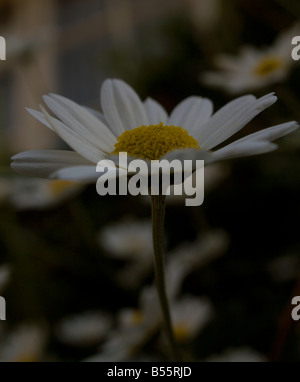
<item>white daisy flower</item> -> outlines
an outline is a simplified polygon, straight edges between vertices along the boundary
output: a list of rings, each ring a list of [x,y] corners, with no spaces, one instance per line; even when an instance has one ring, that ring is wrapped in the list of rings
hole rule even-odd
[[[177,343],[185,343],[189,342],[196,337],[196,336],[212,317],[212,306],[208,299],[204,298],[198,298],[191,296],[184,296],[174,304],[171,308],[171,313],[173,325],[174,335]]]
[[[272,141],[293,131],[298,127],[296,122],[284,123],[249,135],[214,151],[212,150],[240,130],[257,115],[276,101],[274,94],[269,94],[258,99],[251,94],[235,99],[213,114],[213,104],[209,99],[193,96],[186,98],[168,115],[164,108],[150,97],[143,103],[134,90],[123,81],[116,79],[107,79],[101,87],[101,104],[103,113],[93,113],[81,106],[61,96],[52,94],[44,97],[46,104],[57,117],[51,116],[41,105],[41,112],[29,110],[31,114],[60,136],[75,151],[50,150],[27,151],[13,156],[12,167],[18,172],[33,176],[82,181],[94,181],[100,177],[95,168],[97,163],[121,152],[126,152],[130,156],[149,160],[165,158],[170,160],[188,158],[205,159],[207,163],[230,158],[265,153],[278,148]],[[123,169],[119,169],[119,175],[128,173]],[[112,168],[111,161],[107,161],[107,167]],[[111,175],[115,177],[115,165]]]
[[[124,361],[139,353],[145,344],[158,332],[162,322],[162,314],[156,290],[154,286],[148,286],[142,290],[137,308],[126,308],[121,310],[118,315],[117,322],[117,327],[111,331],[107,339],[99,350],[99,353],[92,356],[85,360],[91,362],[116,361]],[[191,313],[190,307],[194,302],[189,296],[186,298],[178,298],[182,283],[184,279],[195,264],[195,260],[191,266],[184,266],[189,262],[189,258],[186,262],[182,261],[174,261],[166,263],[166,274],[167,292],[171,305],[171,313],[175,320],[174,331],[180,337],[182,342],[192,338],[204,325],[206,320],[210,317],[211,310],[209,302],[204,299],[200,299],[200,301],[193,311],[194,317],[189,320],[184,321],[183,317],[185,313]],[[185,327],[185,339],[183,333]]]
[[[37,326],[24,324],[16,329],[9,335],[7,339],[4,343],[0,345],[0,362],[37,362],[41,361],[43,354],[44,347],[46,338],[45,333],[42,328]]]
[[[136,287],[146,275],[152,271],[153,267],[153,251],[151,221],[147,219],[143,220],[136,220],[128,218],[117,222],[113,223],[105,227],[99,234],[99,244],[107,250],[110,256],[124,260],[128,260],[128,264],[124,264],[121,270],[117,271],[116,278],[121,285],[126,288]],[[220,230],[213,230],[206,233],[193,242],[183,243],[176,247],[166,254],[167,258],[167,265],[166,269],[169,288],[174,296],[180,285],[183,278],[192,270],[200,267],[222,255],[225,251],[228,245],[228,238],[224,231]]]
[[[106,250],[109,256],[123,260],[127,260],[127,263],[117,272],[116,277],[117,281],[125,288],[132,288],[137,286],[141,281],[153,268],[153,255],[152,232],[152,224],[150,219],[138,220],[129,217],[108,225],[99,233],[98,238],[99,245]]]
[[[84,187],[82,183],[73,181],[56,179],[55,180],[51,180],[36,178],[14,177],[16,178],[6,178],[0,179],[0,203],[4,201],[10,202],[12,206],[19,210],[30,209],[43,209],[55,207],[67,200],[78,195],[80,191],[82,191]]]
[[[209,357],[204,361],[208,362],[265,362],[267,361],[266,357],[259,353],[253,349],[248,347],[241,347],[239,348],[232,348],[226,349],[223,353],[219,354],[216,354]]]
[[[112,326],[112,318],[106,313],[99,311],[90,311],[64,318],[56,327],[56,334],[59,340],[67,344],[75,346],[93,346],[99,344],[101,340],[103,340]]]
[[[159,329],[162,318],[158,300],[154,288],[146,288],[142,291],[139,308],[135,309],[124,309],[119,312],[118,319],[118,326],[115,330],[111,332],[107,340],[100,349],[99,353],[84,360],[90,362],[113,362],[127,361],[138,354],[143,348],[146,343],[152,338]],[[178,342],[185,343],[194,338],[210,319],[212,314],[212,307],[210,302],[204,298],[197,298],[189,296],[185,296],[180,299],[173,301],[171,308],[171,313],[174,320],[173,325],[175,336]]]
[[[142,290],[139,303],[137,308],[123,308],[118,314],[117,321],[118,325],[114,330],[110,332],[108,337],[104,344],[100,348],[98,353],[84,360],[88,362],[108,362],[112,361],[116,362],[121,361],[126,361],[139,352],[145,344],[158,330],[161,320],[161,313],[155,289],[152,287],[147,287]]]
[[[23,210],[26,209],[42,209],[54,207],[67,200],[77,195],[83,189],[83,185],[81,183],[67,180],[52,180],[40,179],[16,178],[11,181],[11,189],[10,200],[13,206],[17,209]]]
[[[150,219],[138,220],[129,217],[119,221],[108,225],[99,233],[98,240],[100,245],[102,246],[113,256],[120,259],[131,259],[140,260],[141,258],[152,262],[153,251],[152,236],[152,224]]]
[[[200,80],[205,84],[223,89],[232,94],[236,94],[266,87],[268,85],[280,82],[286,79],[295,63],[291,56],[292,47],[291,43],[292,37],[299,34],[299,26],[293,26],[292,28],[279,34],[271,46],[259,49],[251,46],[244,46],[236,56],[225,54],[220,55],[215,58],[215,64],[219,71],[206,72],[200,75]]]

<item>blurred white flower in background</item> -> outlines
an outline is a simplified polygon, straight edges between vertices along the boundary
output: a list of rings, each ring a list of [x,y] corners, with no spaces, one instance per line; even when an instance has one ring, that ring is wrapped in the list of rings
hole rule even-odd
[[[121,361],[125,361],[139,353],[143,347],[152,337],[158,330],[161,319],[161,314],[155,289],[152,287],[146,287],[141,292],[138,307],[134,308],[125,308],[119,311],[117,318],[117,325],[115,329],[110,332],[107,339],[99,349],[98,353],[87,358],[83,361],[90,362],[108,362],[112,361],[116,362]]]
[[[117,328],[111,332],[98,353],[84,360],[88,362],[110,362],[127,361],[143,351],[144,346],[148,343],[159,330],[162,317],[156,292],[153,287],[147,287],[142,291],[140,301],[140,307],[136,309],[124,309],[119,312]],[[174,320],[174,334],[180,343],[186,343],[190,341],[195,337],[211,318],[212,314],[212,304],[205,298],[198,298],[190,296],[183,296],[171,302],[171,313]]]
[[[206,236],[203,236],[203,240],[197,244],[196,248],[202,251],[192,250],[192,244],[189,245],[185,244],[175,253],[168,255],[166,259],[166,287],[171,309],[171,313],[174,319],[174,332],[177,332],[178,338],[181,342],[187,342],[193,339],[210,319],[212,314],[212,306],[206,297],[186,296],[180,296],[181,287],[185,277],[197,267],[205,264],[209,261],[217,257],[224,252],[227,247],[228,241],[227,235],[222,231],[217,231]],[[154,286],[143,287],[140,295],[138,307],[122,309],[118,315],[116,328],[112,330],[99,350],[99,353],[88,358],[84,361],[94,362],[111,361],[122,361],[130,359],[140,352],[147,343],[160,328],[162,317],[156,290]]]
[[[201,330],[209,321],[212,317],[213,311],[212,305],[207,298],[197,298],[193,296],[183,296],[182,298],[175,302],[175,304],[171,306],[171,314],[173,325],[174,335],[177,343],[187,343],[194,339]]]
[[[286,79],[295,63],[291,56],[292,47],[291,43],[292,37],[300,34],[300,25],[294,25],[289,29],[284,31],[275,39],[274,43],[270,46],[259,49],[251,46],[246,46],[242,47],[238,55],[221,54],[215,57],[214,61],[218,71],[213,71],[205,72],[200,75],[200,81],[207,85],[220,88],[230,93],[235,94],[258,89],[266,87],[268,85],[280,82]]]
[[[111,328],[113,323],[113,319],[107,312],[97,311],[89,311],[68,317],[66,317],[57,324],[56,329],[56,335],[59,340],[67,344],[74,346],[85,346],[83,347],[98,345],[106,336]]]
[[[150,219],[138,220],[129,217],[105,226],[99,234],[98,239],[100,245],[102,246],[113,256],[120,259],[133,259],[147,261],[149,258],[152,263],[153,248],[152,250],[152,224]]]
[[[47,336],[45,331],[41,326],[23,324],[7,335],[3,342],[0,343],[0,362],[38,362],[43,361],[43,354]]]
[[[127,260],[128,264],[124,264],[122,268],[116,274],[116,278],[120,284],[127,288],[136,287],[134,286],[139,285],[144,276],[148,274],[153,269],[153,255],[152,232],[152,224],[150,219],[138,220],[129,217],[105,226],[100,232],[98,236],[99,245],[104,248],[109,256],[122,260]]]
[[[249,347],[241,347],[239,348],[230,348],[226,350],[222,353],[217,355],[213,355],[204,360],[207,362],[265,362],[267,361],[266,357],[253,349]]]
[[[10,200],[13,206],[17,209],[44,209],[54,207],[78,195],[80,191],[82,191],[84,186],[78,182],[59,180],[49,180],[30,178],[23,178],[14,178],[11,182],[11,189]]]
[[[122,260],[126,260],[121,269],[116,272],[116,280],[125,288],[132,288],[140,285],[144,277],[153,271],[153,250],[151,221],[147,219],[136,219],[127,217],[104,227],[98,234],[98,240],[100,247],[104,248],[109,256]],[[224,231],[220,230],[212,230],[202,234],[202,236],[192,242],[184,242],[170,251],[166,254],[167,262],[166,270],[169,287],[174,291],[176,285],[180,285],[180,280],[189,272],[200,267],[224,254],[227,248],[229,241],[228,237]]]

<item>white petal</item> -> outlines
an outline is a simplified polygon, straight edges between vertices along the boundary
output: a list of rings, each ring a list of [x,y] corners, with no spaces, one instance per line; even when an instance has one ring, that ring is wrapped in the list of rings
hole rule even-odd
[[[53,129],[70,147],[76,151],[82,156],[88,160],[95,163],[104,158],[106,154],[99,149],[91,143],[87,141],[80,135],[74,130],[73,130],[55,118],[51,117],[44,108],[40,106],[43,113],[46,119],[51,125]]]
[[[186,160],[190,160],[194,161],[199,160],[204,160],[206,166],[208,164],[212,161],[212,153],[208,151],[203,150],[191,149],[177,149],[179,150],[174,150],[168,153],[161,158],[162,159],[166,159],[170,162],[173,160],[178,159],[182,162]]]
[[[238,157],[248,156],[261,154],[273,151],[278,147],[276,144],[265,141],[246,141],[241,143],[232,145],[225,146],[224,148],[218,150],[213,153],[213,160],[221,160],[233,158]]]
[[[104,124],[107,125],[107,121],[105,119],[104,114],[99,111],[94,109],[87,106],[83,106],[88,112],[92,114]]]
[[[285,123],[281,124],[267,128],[246,136],[238,140],[227,146],[227,147],[234,144],[251,141],[273,141],[290,133],[294,131],[300,127],[296,121],[292,121]]]
[[[144,103],[145,109],[148,116],[149,122],[149,124],[157,124],[161,122],[167,123],[168,119],[168,115],[164,108],[157,102],[151,98],[147,98],[145,102]]]
[[[193,134],[201,126],[211,117],[213,110],[213,104],[209,99],[195,96],[192,96],[187,98],[177,105],[171,114],[168,123],[170,125],[180,126],[186,129],[189,133]]]
[[[44,96],[44,101],[54,114],[59,117],[60,120],[71,129],[77,132],[82,138],[96,146],[104,152],[109,153],[113,150],[116,138],[110,129],[97,118],[83,107],[64,97],[55,94],[51,94],[48,96]]]
[[[92,183],[97,181],[101,176],[101,172],[99,172],[99,166],[74,166],[70,167],[63,168],[51,174],[49,178],[56,179],[60,179],[76,181],[87,183]],[[106,172],[105,178],[113,177],[125,174],[127,177],[127,172],[123,170],[112,167],[103,167],[103,172]]]
[[[88,183],[96,181],[99,177],[99,173],[96,172],[96,165],[92,166],[78,166],[66,167],[52,173],[50,176],[51,179],[60,179],[74,181],[84,182]]]
[[[43,113],[40,112],[29,108],[26,108],[27,111],[36,119],[42,123],[46,126],[53,131],[54,131],[53,128],[49,122],[48,122]]]
[[[60,169],[64,167],[68,167],[74,165],[87,165],[91,163],[77,153],[73,151],[51,150],[30,150],[18,154],[12,157],[12,162],[11,166],[15,171],[24,175],[29,175],[39,177],[48,177],[51,173]]]
[[[216,146],[230,137],[241,129],[258,114],[265,109],[273,104],[278,99],[273,94],[269,94],[259,99],[257,99],[251,95],[240,97],[230,102],[213,115],[209,120],[199,131],[194,137],[198,140],[200,147],[208,150]]]
[[[103,84],[101,90],[101,104],[104,115],[111,129],[115,134],[117,136],[121,135],[125,130],[131,130],[143,125],[148,125],[148,118],[143,103],[133,89],[123,81],[115,79],[108,79]]]

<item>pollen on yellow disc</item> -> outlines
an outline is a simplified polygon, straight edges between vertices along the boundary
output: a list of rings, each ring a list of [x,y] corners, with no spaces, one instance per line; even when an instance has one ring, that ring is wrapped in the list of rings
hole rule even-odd
[[[185,342],[189,339],[190,335],[190,332],[187,326],[182,323],[179,323],[174,325],[173,330],[175,338],[177,341],[177,342],[181,343]]]
[[[275,71],[279,69],[283,64],[281,58],[277,57],[266,57],[266,58],[260,61],[256,66],[254,70],[255,74],[262,77],[266,76],[273,73]]]
[[[117,154],[121,152],[125,152],[131,156],[151,160],[157,160],[169,152],[178,149],[193,148],[198,149],[200,148],[196,139],[189,135],[187,131],[181,127],[170,125],[172,126],[166,126],[161,121],[158,125],[141,126],[131,130],[127,130],[119,136],[115,145],[115,150],[110,154]]]
[[[76,184],[76,182],[64,180],[54,180],[49,183],[49,188],[52,195],[57,196],[58,196],[65,191],[75,186]]]

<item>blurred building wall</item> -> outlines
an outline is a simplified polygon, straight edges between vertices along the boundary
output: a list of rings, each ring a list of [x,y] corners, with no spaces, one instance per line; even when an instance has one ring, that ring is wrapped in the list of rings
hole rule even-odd
[[[26,112],[25,107],[37,109],[42,100],[42,95],[49,92],[58,92],[79,102],[94,106],[98,99],[100,83],[111,73],[102,71],[93,61],[95,55],[101,59],[108,47],[129,46],[133,47],[138,36],[140,26],[150,22],[154,25],[160,17],[164,17],[186,4],[192,4],[181,0],[25,0],[0,0],[0,34],[6,38],[7,46],[7,61],[0,61],[0,131],[5,137],[10,154],[26,149],[53,148],[57,142],[56,135],[37,122]]]
[[[11,152],[17,151],[21,149],[39,148],[44,147],[54,140],[54,134],[41,127],[25,110],[25,106],[36,108],[41,101],[41,96],[51,90],[55,91],[57,87],[55,36],[54,30],[55,20],[55,10],[54,1],[26,0],[10,0],[1,2],[0,7],[8,9],[8,14],[0,33],[6,38],[7,50],[7,61],[0,65],[0,78],[6,85],[4,90],[1,85],[1,99],[6,99],[1,104],[1,128],[8,142]]]

